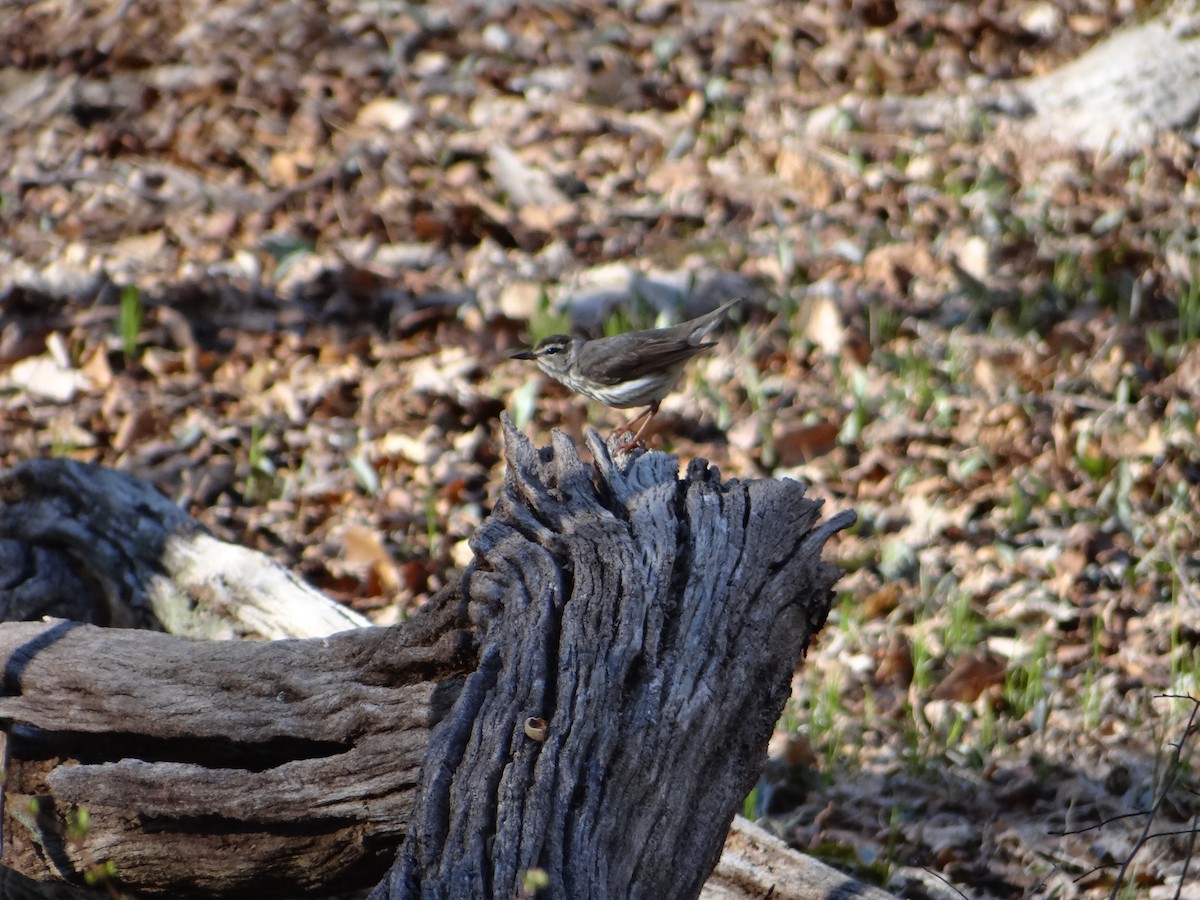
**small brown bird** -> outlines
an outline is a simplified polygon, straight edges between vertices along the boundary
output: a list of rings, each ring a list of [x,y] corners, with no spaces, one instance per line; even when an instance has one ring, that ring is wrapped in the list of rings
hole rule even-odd
[[[643,330],[590,340],[580,336],[554,335],[544,338],[531,350],[515,354],[510,358],[534,360],[543,372],[575,391],[610,407],[627,408],[644,405],[649,407],[615,433],[632,432],[634,423],[646,417],[631,441],[636,444],[658,410],[660,402],[673,387],[687,360],[717,343],[705,340],[727,314],[743,298],[736,298],[707,314],[671,327]]]

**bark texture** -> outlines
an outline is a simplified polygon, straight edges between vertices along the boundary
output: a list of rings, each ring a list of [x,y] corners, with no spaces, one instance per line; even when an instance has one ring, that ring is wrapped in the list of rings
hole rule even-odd
[[[195,642],[155,632],[105,629],[70,622],[12,623],[0,627],[0,659],[4,673],[0,715],[7,729],[2,851],[4,864],[34,878],[79,881],[109,865],[118,885],[138,893],[179,897],[266,896],[371,884],[383,874],[406,827],[420,764],[432,727],[443,715],[475,658],[462,618],[457,592],[451,591],[409,628],[361,629],[322,639],[245,642]]]
[[[156,632],[104,629],[67,621],[0,625],[0,720],[4,725],[3,862],[35,878],[75,882],[107,865],[121,888],[144,895],[185,897],[318,895],[379,879],[406,833],[404,851],[374,896],[517,897],[527,870],[541,867],[552,880],[547,896],[696,896],[718,856],[731,818],[758,775],[768,737],[788,695],[793,665],[827,615],[835,570],[818,559],[825,540],[854,519],[848,512],[818,526],[819,505],[795,481],[721,482],[718,471],[697,460],[680,480],[677,459],[653,452],[613,459],[594,433],[588,438],[595,465],[585,465],[564,435],[539,452],[505,420],[508,475],[499,505],[473,539],[477,558],[462,579],[400,628],[357,629],[314,640],[192,641]],[[147,486],[118,472],[47,460],[0,476],[0,547],[21,565],[3,570],[0,603],[33,615],[55,598],[99,621],[182,628],[198,636],[245,628],[244,602],[255,610],[286,610],[316,594],[257,554],[222,545]],[[728,856],[721,897],[756,895],[743,855]],[[548,720],[544,742],[530,737],[524,725],[529,716]],[[350,622],[319,604],[317,618],[335,630]],[[158,615],[165,603],[198,613]]]
[[[556,432],[552,448],[538,452],[505,420],[508,472],[499,504],[474,538],[475,562],[464,577],[464,589],[482,634],[479,666],[438,728],[424,764],[419,799],[397,866],[372,897],[518,897],[527,871],[541,868],[549,878],[547,897],[696,897],[717,860],[732,817],[758,776],[769,736],[788,696],[795,663],[827,616],[837,570],[819,560],[825,540],[854,520],[848,512],[818,526],[820,503],[804,498],[804,486],[792,481],[721,482],[717,470],[698,459],[680,481],[675,458],[652,452],[615,463],[594,432],[588,442],[596,467],[585,466],[566,437]],[[548,721],[546,740],[530,739],[522,725],[531,716]]]
[[[214,539],[209,532],[148,484],[119,471],[63,460],[33,460],[0,476],[0,620],[30,620],[47,615],[106,626],[161,629],[177,635],[209,639],[242,637],[271,638],[319,636],[371,624],[366,618],[320,594],[264,555]]]
[[[748,820],[737,816],[727,837],[721,860],[700,895],[701,900],[847,900],[888,900],[892,895],[880,889],[864,884],[821,862],[791,849],[786,843]]]

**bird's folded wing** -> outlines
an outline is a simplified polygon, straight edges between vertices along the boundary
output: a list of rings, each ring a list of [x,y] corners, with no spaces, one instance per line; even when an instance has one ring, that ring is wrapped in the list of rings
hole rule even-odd
[[[610,385],[639,378],[657,371],[667,371],[681,365],[698,352],[716,346],[715,341],[696,344],[675,338],[642,338],[635,346],[625,341],[626,348],[614,353],[614,346],[608,345],[608,339],[601,339],[587,343],[577,363],[577,368],[587,373],[589,378],[599,383]]]

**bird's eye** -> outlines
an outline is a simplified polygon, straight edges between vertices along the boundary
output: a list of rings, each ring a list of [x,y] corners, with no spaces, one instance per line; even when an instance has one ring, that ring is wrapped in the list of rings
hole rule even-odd
[[[545,349],[544,352],[547,355],[555,354],[560,352],[562,348],[560,346],[554,345],[555,346],[550,346]]]

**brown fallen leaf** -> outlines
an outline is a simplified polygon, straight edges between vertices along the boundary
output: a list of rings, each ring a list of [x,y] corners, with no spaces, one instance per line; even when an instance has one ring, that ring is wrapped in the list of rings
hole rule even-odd
[[[6,377],[0,379],[0,388],[6,387],[25,391],[33,397],[64,404],[73,399],[78,391],[87,391],[92,386],[89,378],[79,370],[61,366],[50,354],[23,359],[11,367]]]
[[[139,443],[152,436],[166,430],[167,422],[163,411],[155,407],[141,406],[129,411],[122,420],[112,441],[112,447],[120,453],[124,453]]]
[[[797,318],[796,327],[798,333],[821,348],[828,355],[835,356],[840,353],[846,339],[846,330],[843,313],[833,298],[824,294],[813,298],[803,306]]]
[[[108,358],[107,348],[99,344],[87,357],[79,369],[92,383],[97,390],[103,391],[108,389],[113,383],[114,374]]]
[[[775,447],[778,454],[778,461],[781,466],[791,466],[810,461],[827,453],[835,446],[840,427],[831,422],[823,421],[812,425],[802,425],[789,427],[775,438]]]
[[[1003,685],[1006,671],[1004,663],[985,653],[981,652],[959,658],[949,674],[936,686],[931,695],[933,700],[946,700],[962,702],[975,702],[987,689]]]
[[[343,535],[343,557],[346,562],[369,567],[369,572],[377,577],[381,586],[387,590],[395,590],[400,586],[402,579],[399,569],[384,545],[381,533],[373,528],[365,526],[348,526]]]
[[[892,635],[887,646],[876,655],[878,660],[875,675],[875,685],[893,685],[899,688],[907,688],[911,682],[914,673],[911,646],[905,637],[897,633]]]

